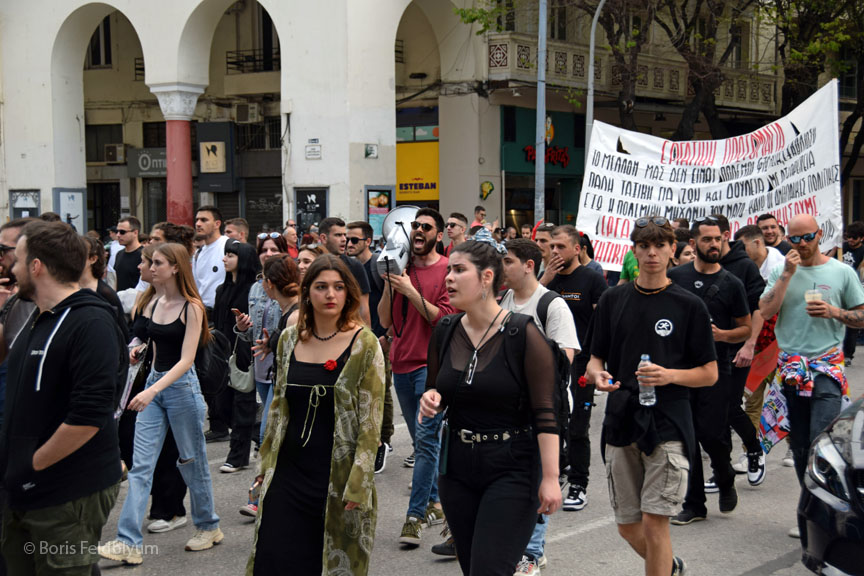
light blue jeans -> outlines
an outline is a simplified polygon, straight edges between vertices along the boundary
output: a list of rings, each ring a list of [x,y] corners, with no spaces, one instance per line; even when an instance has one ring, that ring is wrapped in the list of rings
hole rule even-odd
[[[413,471],[412,488],[409,504],[408,515],[423,519],[429,502],[439,502],[438,489],[438,464],[441,442],[441,427],[443,415],[439,414],[433,418],[425,418],[422,424],[417,422],[420,398],[425,391],[427,371],[425,366],[412,372],[403,374],[393,373],[394,386],[401,409],[414,444],[415,464]]]
[[[525,551],[525,555],[527,555],[538,561],[544,555],[546,534],[548,527],[548,516],[544,514],[542,517],[542,523],[538,522],[535,526],[531,538]]]
[[[168,388],[157,394],[153,400],[137,417],[134,444],[133,467],[128,474],[128,493],[118,521],[118,539],[132,546],[141,546],[143,542],[141,528],[145,515],[152,484],[153,474],[169,425],[173,432],[180,456],[177,465],[190,493],[193,525],[200,530],[213,530],[219,526],[219,518],[215,512],[212,486],[207,459],[204,426],[206,407],[195,371],[194,366]],[[166,373],[153,370],[147,380],[145,389],[150,387]]]
[[[259,433],[259,446],[263,442],[265,433],[268,414],[273,397],[273,384],[268,382],[260,382],[256,380],[255,383],[256,388],[263,404],[263,408]]]

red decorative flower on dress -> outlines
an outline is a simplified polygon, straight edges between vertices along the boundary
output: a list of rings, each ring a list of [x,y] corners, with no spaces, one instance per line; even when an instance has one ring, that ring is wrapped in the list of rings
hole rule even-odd
[[[336,360],[329,360],[325,362],[323,366],[325,370],[333,372],[337,367],[337,363]]]
[[[585,376],[583,375],[584,376],[580,376],[577,382],[579,387],[586,387],[587,383],[587,380]]]

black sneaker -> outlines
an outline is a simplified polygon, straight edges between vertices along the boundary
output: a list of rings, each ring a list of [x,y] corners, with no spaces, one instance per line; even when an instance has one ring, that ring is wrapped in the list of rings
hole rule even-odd
[[[738,500],[737,491],[733,483],[728,489],[720,490],[719,503],[719,509],[721,513],[727,514],[733,512],[737,506]]]
[[[415,453],[412,451],[411,455],[407,457],[403,460],[403,466],[409,468],[413,468],[415,464]]]
[[[390,450],[388,445],[386,443],[382,443],[377,449],[375,461],[374,466],[374,473],[377,474],[381,473],[385,469],[386,465],[387,455]]]
[[[698,514],[691,510],[685,508],[670,520],[671,524],[679,526],[688,525],[694,522],[706,520],[707,516],[706,514]]]
[[[687,567],[683,559],[674,556],[673,561],[673,565],[672,569],[671,576],[685,576]]]
[[[709,494],[717,493],[720,491],[717,485],[714,477],[713,476],[708,480],[704,482],[704,493]]]
[[[215,432],[209,429],[205,434],[206,443],[223,442],[230,440],[230,436],[227,432],[219,433]]]
[[[433,554],[450,557],[456,557],[455,541],[449,529],[449,525],[445,523],[444,528],[441,533],[441,536],[447,539],[445,541],[432,546],[431,550]]]
[[[758,486],[764,482],[766,472],[765,463],[765,456],[763,451],[747,453],[748,468],[747,473],[748,482],[752,486]]]
[[[584,487],[577,485],[571,485],[566,496],[563,501],[562,509],[566,511],[579,511],[585,508],[587,504],[587,497]]]

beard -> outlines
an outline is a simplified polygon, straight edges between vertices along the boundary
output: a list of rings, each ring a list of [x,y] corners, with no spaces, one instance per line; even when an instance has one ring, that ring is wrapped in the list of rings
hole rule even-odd
[[[34,300],[35,292],[36,292],[35,287],[31,282],[28,274],[27,276],[23,277],[18,280],[18,293],[19,298],[30,301]]]
[[[697,244],[696,252],[700,260],[707,263],[718,263],[721,257],[719,249],[715,249],[707,253],[702,252]]]
[[[424,256],[430,253],[434,249],[437,242],[435,238],[429,240],[421,233],[416,233],[412,239],[412,250],[413,254],[420,256]],[[414,243],[418,238],[424,240],[424,245],[418,248]]]

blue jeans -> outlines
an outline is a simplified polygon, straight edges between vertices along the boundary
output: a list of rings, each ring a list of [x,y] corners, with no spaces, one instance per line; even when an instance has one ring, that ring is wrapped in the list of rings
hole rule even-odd
[[[814,385],[811,397],[802,397],[797,395],[795,386],[783,385],[783,391],[787,401],[790,432],[790,441],[796,472],[799,482],[803,484],[803,479],[807,463],[809,448],[813,441],[841,411],[841,389],[838,383],[826,375],[819,373],[813,373],[813,379]]]
[[[409,504],[408,515],[423,519],[429,502],[439,502],[438,489],[438,463],[441,441],[440,434],[443,415],[439,414],[433,418],[425,418],[422,424],[417,422],[420,398],[425,391],[427,370],[426,366],[405,374],[393,374],[394,385],[401,410],[414,444],[415,464],[413,471],[412,490]]]
[[[542,517],[542,523],[538,522],[535,526],[531,538],[525,551],[525,555],[527,555],[538,561],[544,554],[546,534],[548,527],[548,516],[544,514]]]
[[[259,433],[259,439],[258,446],[263,443],[269,409],[273,398],[273,384],[271,383],[255,381],[255,386],[263,404],[263,408]]]
[[[212,486],[207,459],[204,429],[206,407],[195,371],[193,367],[167,388],[156,395],[153,401],[137,416],[134,443],[133,466],[128,475],[128,493],[118,521],[118,539],[132,546],[141,546],[143,542],[141,528],[145,515],[152,484],[153,473],[169,424],[174,435],[180,456],[177,465],[190,492],[193,525],[200,530],[213,530],[219,526],[219,518],[215,512]],[[150,387],[166,373],[153,370],[147,380],[145,389]]]

